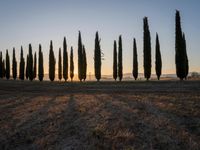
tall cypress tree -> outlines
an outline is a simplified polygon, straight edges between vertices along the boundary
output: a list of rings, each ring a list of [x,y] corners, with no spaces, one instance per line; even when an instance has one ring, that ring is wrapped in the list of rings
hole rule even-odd
[[[2,64],[2,73],[3,79],[5,77],[6,73],[5,65],[5,61],[3,59]]]
[[[121,81],[123,77],[123,70],[122,57],[122,38],[120,34],[118,44],[118,71],[119,81]]]
[[[8,50],[6,50],[6,79],[8,80],[10,77],[10,60],[8,52]]]
[[[185,67],[186,67],[185,70],[185,78],[186,80],[188,75],[189,69],[189,65],[187,53],[186,44],[185,35],[183,32],[183,46],[185,57],[185,64],[186,62]]]
[[[98,82],[101,78],[101,53],[102,55],[100,45],[100,41],[99,36],[97,31],[96,33],[95,39],[95,43],[94,58],[94,63],[95,69],[94,67],[95,71],[95,76]]]
[[[12,68],[13,79],[16,80],[17,74],[17,63],[15,55],[15,48],[13,48],[13,55]]]
[[[181,24],[180,14],[178,10],[176,10],[176,14],[175,19],[176,23],[175,24],[176,28],[175,37],[175,51],[176,55],[175,53],[176,70],[177,77],[181,79],[180,80],[186,79],[188,74],[189,67],[187,54],[186,50],[186,46],[185,35],[182,33]]]
[[[71,47],[70,60],[70,75],[71,81],[73,81],[74,73],[74,67],[73,54],[73,47]]]
[[[143,36],[144,40],[144,48],[143,46],[144,50],[144,76],[148,81],[151,76],[151,40],[149,28],[148,22],[148,18],[146,17],[145,16],[143,20],[144,26],[143,25],[144,31],[144,38]]]
[[[2,52],[0,52],[0,78],[3,78],[3,70],[2,57]]]
[[[135,79],[136,81],[138,77],[138,64],[137,51],[136,39],[134,37],[133,46],[133,76]]]
[[[68,78],[68,57],[67,48],[66,37],[64,37],[63,46],[63,77],[65,80],[65,82]]]
[[[85,82],[87,75],[87,61],[85,49],[85,47],[83,44],[83,79]]]
[[[34,77],[33,63],[33,58],[32,51],[32,47],[30,43],[29,45],[29,56],[28,61],[29,59],[28,66],[28,76],[30,81],[32,81]]]
[[[40,81],[43,81],[44,73],[43,60],[43,58],[42,47],[40,43],[39,48],[39,52],[38,65],[38,77]]]
[[[23,48],[21,45],[21,49],[20,60],[20,69],[19,74],[20,72],[19,77],[22,81],[23,79],[24,81],[24,73],[25,61],[23,55]]]
[[[59,48],[59,52],[58,61],[58,79],[61,80],[62,78],[62,67],[61,60],[62,62],[61,57],[61,48]]]
[[[56,65],[55,58],[53,48],[53,44],[51,40],[50,45],[49,60],[49,79],[52,81],[54,81],[55,77],[55,63]]]
[[[83,78],[82,74],[83,76],[83,62],[82,64],[83,60],[83,55],[82,51],[83,53],[82,47],[83,49],[82,43],[81,34],[79,30],[78,43],[78,77],[81,82]]]
[[[26,64],[26,79],[30,78],[29,77],[29,55],[27,53]]]
[[[113,77],[116,82],[117,76],[117,45],[116,40],[114,40],[113,53]]]
[[[176,32],[175,39],[175,53],[176,51],[175,57],[176,67],[176,71],[177,77],[179,77],[182,81],[185,75],[185,69],[183,52],[182,51],[183,49],[182,32],[180,19],[180,15],[179,11],[176,11],[176,18],[175,16],[176,24],[176,30],[175,34]]]
[[[156,59],[155,63],[155,67],[156,73],[158,80],[159,80],[162,73],[162,62],[160,50],[160,46],[158,34],[156,32],[156,54],[155,59]]]
[[[35,51],[34,58],[34,68],[33,68],[34,80],[36,78],[37,70],[37,58],[36,53]]]

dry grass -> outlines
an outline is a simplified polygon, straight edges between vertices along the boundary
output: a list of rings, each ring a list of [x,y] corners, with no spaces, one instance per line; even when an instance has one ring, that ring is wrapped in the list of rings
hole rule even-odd
[[[5,81],[0,81],[0,149],[53,149],[125,149],[129,150],[134,149],[168,149],[173,150],[177,149],[184,150],[196,150],[200,149],[200,81],[195,81],[179,82],[175,81],[147,82],[129,82],[115,83],[111,82],[97,83],[73,83],[45,82],[41,83],[37,82]]]

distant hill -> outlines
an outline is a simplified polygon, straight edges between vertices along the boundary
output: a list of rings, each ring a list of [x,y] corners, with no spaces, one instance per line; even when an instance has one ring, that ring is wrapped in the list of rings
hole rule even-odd
[[[177,78],[176,74],[164,74],[161,76],[161,80],[164,79],[175,79]],[[123,76],[123,80],[125,81],[134,80],[134,79],[132,75],[132,73],[124,73]],[[108,80],[113,80],[113,76],[111,75],[102,75],[102,76],[101,80],[110,81]],[[88,81],[92,81],[96,80],[94,75],[87,75],[87,76],[86,80]],[[143,73],[139,73],[138,76],[138,80],[146,80],[144,79],[144,75]],[[157,79],[157,78],[156,74],[152,74],[151,76],[151,80],[153,80]],[[49,80],[49,78],[48,74],[45,74],[44,76],[44,80]],[[74,81],[77,81],[78,79],[78,75],[76,74],[75,73]],[[58,76],[56,73],[55,78],[55,80],[58,80]],[[189,77],[191,74],[192,73],[189,73]],[[69,78],[68,80],[70,80]]]

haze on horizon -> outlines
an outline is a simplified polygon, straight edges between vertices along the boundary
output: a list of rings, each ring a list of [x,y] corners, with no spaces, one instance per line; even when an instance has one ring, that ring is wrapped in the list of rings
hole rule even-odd
[[[3,53],[4,59],[6,50],[8,48],[11,60],[13,47],[15,47],[17,59],[19,62],[20,50],[21,45],[23,46],[25,59],[28,51],[28,44],[31,43],[34,51],[38,52],[39,43],[42,44],[42,48],[44,55],[45,74],[48,72],[49,48],[50,40],[53,40],[54,51],[56,58],[56,64],[58,61],[58,51],[60,46],[62,48],[64,35],[67,39],[68,49],[68,54],[69,56],[70,47],[73,46],[74,52],[75,74],[77,74],[77,58],[78,32],[80,29],[82,36],[82,41],[86,48],[88,69],[87,73],[94,74],[94,46],[95,32],[98,31],[101,39],[101,47],[106,59],[102,61],[102,74],[112,74],[113,56],[113,41],[118,39],[119,35],[122,35],[123,49],[123,73],[132,73],[133,38],[136,38],[137,42],[138,53],[139,73],[143,73],[143,17],[147,16],[149,20],[149,26],[151,34],[152,58],[152,73],[155,74],[155,40],[156,32],[159,34],[163,66],[162,70],[163,74],[169,73],[171,74],[175,74],[175,11],[176,9],[180,10],[181,16],[182,28],[186,36],[187,46],[187,50],[189,61],[189,72],[196,71],[200,72],[200,63],[199,59],[200,53],[199,49],[200,33],[199,29],[200,23],[199,17],[200,1],[196,0],[191,1],[185,0],[170,0],[166,1],[162,0],[153,0],[149,1],[145,0],[111,0],[107,1],[87,0],[83,1],[79,0],[45,0],[41,1],[37,0],[33,1],[29,0],[8,0],[0,2],[0,49]]]

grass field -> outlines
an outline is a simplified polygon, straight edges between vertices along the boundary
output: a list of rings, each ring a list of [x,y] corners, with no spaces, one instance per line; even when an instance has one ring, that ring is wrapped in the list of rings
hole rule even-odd
[[[82,83],[46,82],[12,81],[0,80],[0,149],[16,149],[20,150],[39,149],[89,149],[93,150],[104,149],[147,149],[178,150],[195,150],[200,149],[200,81],[186,81],[182,82],[178,81],[151,81],[147,82],[143,81],[133,82],[90,82]]]

